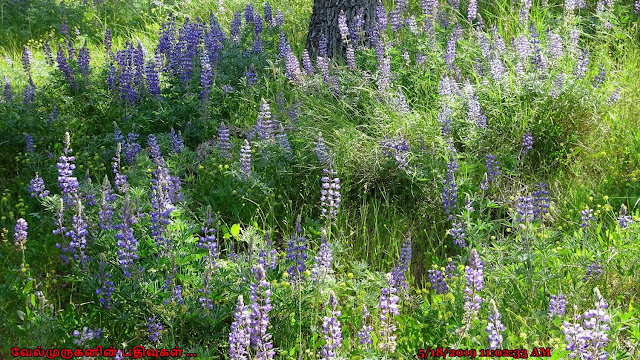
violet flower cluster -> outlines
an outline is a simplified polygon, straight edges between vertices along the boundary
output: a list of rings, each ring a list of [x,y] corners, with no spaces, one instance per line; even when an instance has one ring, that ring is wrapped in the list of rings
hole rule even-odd
[[[75,164],[73,164],[75,157],[69,155],[73,152],[70,146],[70,137],[68,132],[65,134],[63,152],[57,164],[58,174],[58,181],[59,185],[62,190],[63,198],[67,206],[71,204],[72,198],[77,196],[78,186],[79,186],[77,178],[73,176],[73,171],[75,168]]]
[[[322,326],[324,336],[325,344],[320,352],[321,359],[326,360],[337,359],[337,349],[342,346],[342,334],[340,321],[337,319],[341,316],[341,312],[337,308],[337,300],[334,292],[332,290],[329,297],[329,316],[324,316]]]
[[[31,198],[32,197],[43,198],[49,195],[50,194],[49,190],[46,190],[45,187],[44,180],[37,174],[36,173],[36,177],[30,181],[29,188]]]
[[[561,295],[551,295],[549,304],[548,313],[549,317],[552,318],[557,314],[560,318],[564,315],[566,308],[566,304],[565,295],[559,294]]]
[[[298,215],[295,226],[295,230],[288,244],[286,258],[288,262],[292,264],[287,271],[288,276],[292,279],[296,280],[301,278],[306,269],[305,261],[307,260],[307,241],[303,234],[303,230],[301,224],[301,216]]]
[[[411,263],[412,249],[412,245],[411,240],[407,238],[402,246],[397,264],[393,269],[391,273],[393,277],[394,285],[395,288],[399,288],[401,287],[406,290],[408,287],[405,274],[409,268]]]
[[[409,151],[410,149],[408,141],[401,135],[400,135],[393,139],[390,139],[386,137],[382,140],[382,151],[383,155],[394,158],[399,169],[403,169],[409,166],[408,159]]]
[[[608,358],[608,353],[605,349],[610,339],[607,334],[610,329],[610,319],[606,311],[608,304],[602,296],[597,288],[594,288],[595,304],[595,309],[588,310],[584,314],[575,316],[575,322],[571,323],[564,321],[562,326],[566,344],[566,348],[569,352],[568,357],[587,360],[588,359],[593,360],[598,359],[603,360]]]
[[[399,316],[399,309],[398,305],[399,301],[399,297],[396,295],[397,291],[393,275],[389,272],[386,276],[387,280],[387,285],[381,289],[381,294],[379,298],[380,320],[381,324],[380,335],[378,342],[379,349],[384,352],[392,353],[396,350],[397,343],[396,338],[398,337],[394,333],[397,327],[394,322],[394,316]]]
[[[229,356],[231,360],[245,360],[249,359],[250,353],[250,333],[251,329],[250,318],[250,314],[247,307],[244,303],[242,295],[239,295],[234,316],[234,320],[231,326],[231,331],[229,335]]]
[[[370,324],[370,320],[371,316],[365,304],[363,304],[361,312],[362,318],[362,326],[358,334],[359,342],[365,349],[372,345],[373,341],[372,340],[371,335],[373,328]]]
[[[331,167],[323,169],[324,176],[321,177],[322,187],[320,200],[321,204],[321,216],[326,218],[329,221],[336,219],[337,214],[341,200],[340,188],[340,180],[336,175],[338,174]]]
[[[270,298],[271,292],[269,283],[266,279],[265,269],[260,265],[258,265],[252,270],[256,279],[251,285],[250,326],[250,342],[255,351],[255,355],[254,359],[259,360],[270,360],[274,359],[275,353],[273,349],[272,336],[268,331],[268,327],[270,322],[268,314],[272,307]]]
[[[488,318],[488,324],[484,331],[489,333],[488,339],[489,341],[489,349],[502,349],[502,344],[503,338],[500,332],[505,330],[505,327],[500,320],[501,316],[493,299],[490,299],[490,312]]]

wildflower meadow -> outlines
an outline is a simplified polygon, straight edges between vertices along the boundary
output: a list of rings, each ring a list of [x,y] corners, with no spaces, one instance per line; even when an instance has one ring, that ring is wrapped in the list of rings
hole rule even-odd
[[[335,8],[335,39],[323,34],[317,44],[306,46],[314,0],[82,0],[0,0],[0,358],[187,358],[248,360],[295,359],[533,358],[593,360],[640,358],[640,0],[384,0],[365,9],[356,1],[328,1],[354,10]]]

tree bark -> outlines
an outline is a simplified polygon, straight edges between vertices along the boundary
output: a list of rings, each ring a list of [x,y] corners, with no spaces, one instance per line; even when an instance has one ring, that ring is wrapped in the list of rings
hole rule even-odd
[[[352,20],[360,8],[364,9],[363,13],[364,29],[367,35],[375,22],[377,0],[314,0],[314,2],[311,19],[309,26],[306,47],[310,54],[317,55],[318,45],[323,34],[327,39],[328,56],[343,55],[347,45],[342,42],[338,26],[338,16],[342,9],[346,16],[348,25],[352,27]],[[366,41],[369,36],[365,36]]]

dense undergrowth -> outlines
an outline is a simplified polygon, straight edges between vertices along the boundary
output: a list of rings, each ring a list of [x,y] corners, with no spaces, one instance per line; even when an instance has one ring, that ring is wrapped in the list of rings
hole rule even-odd
[[[442,2],[435,1],[385,2],[371,28],[352,18],[341,27],[347,50],[345,58],[325,59],[322,48],[312,58],[303,48],[312,2],[300,1],[249,5],[245,2],[181,1],[87,1],[11,0],[0,3],[2,95],[0,99],[0,253],[0,357],[10,357],[12,347],[179,347],[204,358],[240,358],[244,348],[251,359],[364,358],[414,359],[420,348],[527,349],[550,346],[554,359],[636,359],[640,350],[639,269],[640,130],[637,80],[640,75],[640,4],[627,1]]]

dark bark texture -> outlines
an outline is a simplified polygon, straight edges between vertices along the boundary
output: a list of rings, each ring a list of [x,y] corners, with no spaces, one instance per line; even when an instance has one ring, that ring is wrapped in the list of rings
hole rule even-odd
[[[346,16],[348,25],[351,26],[352,20],[360,8],[363,8],[364,29],[367,35],[375,22],[377,0],[315,0],[308,32],[306,47],[310,53],[315,56],[317,54],[318,44],[323,34],[327,37],[328,56],[331,57],[344,54],[346,46],[341,40],[340,33],[338,27],[338,16],[342,9]]]

